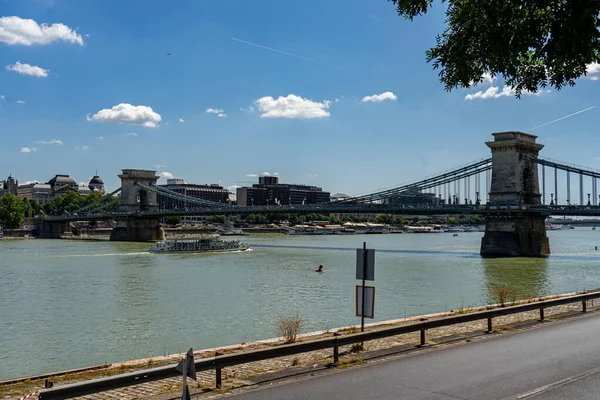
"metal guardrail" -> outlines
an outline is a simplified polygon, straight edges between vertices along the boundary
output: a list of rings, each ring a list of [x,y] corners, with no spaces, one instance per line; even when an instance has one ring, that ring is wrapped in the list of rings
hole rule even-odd
[[[582,294],[512,306],[451,316],[434,320],[409,324],[397,327],[383,329],[370,332],[365,332],[332,337],[244,352],[216,356],[202,359],[195,361],[196,371],[216,370],[218,376],[222,367],[232,366],[279,357],[332,348],[334,365],[339,361],[339,346],[347,345],[409,333],[420,332],[421,346],[426,343],[426,331],[430,329],[486,319],[488,323],[488,333],[493,330],[493,318],[534,310],[540,310],[540,320],[544,321],[544,309],[550,307],[578,302],[582,302],[582,311],[587,312],[587,301],[593,299],[600,298],[600,289]],[[149,382],[178,376],[182,373],[175,371],[176,363],[166,366],[61,386],[41,391],[39,395],[39,400],[55,400],[66,399]]]

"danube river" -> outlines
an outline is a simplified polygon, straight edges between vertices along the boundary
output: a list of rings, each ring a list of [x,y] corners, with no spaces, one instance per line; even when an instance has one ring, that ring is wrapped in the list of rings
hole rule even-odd
[[[600,230],[579,229],[548,232],[553,255],[546,259],[481,259],[478,253],[482,233],[406,234],[334,236],[276,236],[243,238],[255,248],[251,252],[209,255],[149,254],[147,244],[54,240],[0,240],[0,380],[28,375],[179,352],[275,337],[277,317],[299,314],[305,321],[304,332],[360,323],[355,316],[354,285],[359,284],[355,279],[355,250],[366,239],[368,247],[376,249],[375,300],[375,320],[393,319],[488,303],[491,286],[502,283],[516,286],[523,297],[576,291],[600,287],[600,251],[593,250],[600,242]],[[325,267],[324,275],[313,272],[320,263]]]

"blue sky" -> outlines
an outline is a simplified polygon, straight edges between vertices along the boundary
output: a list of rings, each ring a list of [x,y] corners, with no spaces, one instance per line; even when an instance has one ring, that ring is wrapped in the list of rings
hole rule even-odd
[[[423,53],[435,43],[435,35],[443,30],[443,7],[438,6],[428,15],[409,23],[396,15],[393,4],[385,0],[228,1],[80,0],[0,0],[0,177],[12,174],[22,182],[32,180],[46,181],[58,173],[69,174],[78,181],[87,181],[97,170],[110,189],[118,187],[120,168],[156,169],[165,176],[172,175],[193,183],[220,183],[227,187],[252,183],[263,172],[278,173],[282,182],[316,184],[332,192],[365,193],[429,175],[490,155],[485,143],[493,131],[518,130],[535,133],[546,146],[541,155],[591,167],[600,167],[594,139],[600,119],[600,107],[531,131],[534,127],[597,104],[600,80],[581,79],[576,87],[515,99],[498,79],[471,89],[446,92]],[[590,77],[600,76],[599,68],[594,68]]]

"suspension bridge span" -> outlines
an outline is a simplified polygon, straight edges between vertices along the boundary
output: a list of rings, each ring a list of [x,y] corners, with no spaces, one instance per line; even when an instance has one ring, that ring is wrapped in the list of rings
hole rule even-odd
[[[68,214],[45,218],[39,232],[46,237],[56,236],[73,221],[111,219],[117,221],[110,240],[123,241],[152,241],[164,239],[164,233],[160,226],[160,218],[171,215],[184,216],[208,215],[289,214],[322,213],[385,213],[397,215],[482,215],[486,221],[486,229],[481,246],[481,255],[491,257],[522,256],[545,256],[551,254],[545,227],[545,219],[550,215],[589,216],[600,216],[600,199],[597,189],[597,180],[600,176],[600,171],[544,158],[537,155],[544,146],[536,141],[536,136],[521,132],[501,132],[493,134],[494,140],[485,143],[491,150],[491,156],[429,177],[392,188],[342,200],[313,204],[272,204],[264,206],[239,206],[203,200],[167,189],[156,184],[159,177],[152,170],[123,169],[120,175],[121,187],[92,204]],[[157,201],[158,194],[171,198],[181,207],[161,210]],[[421,193],[422,204],[403,204],[399,197]],[[571,197],[571,180],[578,181],[575,199]],[[107,211],[118,200],[119,210]],[[114,196],[119,193],[121,198],[114,201]]]

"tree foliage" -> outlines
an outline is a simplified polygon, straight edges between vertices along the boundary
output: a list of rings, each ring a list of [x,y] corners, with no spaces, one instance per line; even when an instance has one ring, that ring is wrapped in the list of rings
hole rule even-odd
[[[427,62],[431,62],[434,68],[439,70],[440,79],[448,91],[460,87],[468,88],[475,83],[481,82],[485,73],[504,78],[507,86],[514,88],[517,98],[525,91],[536,92],[548,85],[559,90],[567,85],[575,86],[575,80],[586,73],[587,65],[596,65],[600,60],[600,0],[542,0],[534,1],[512,0],[447,0],[446,27],[443,33],[436,38],[436,46],[426,52]],[[391,0],[395,5],[399,15],[412,21],[415,17],[427,13],[434,0]]]
[[[43,209],[48,215],[55,216],[73,212],[81,208],[92,204],[100,200],[103,196],[102,194],[95,192],[91,193],[86,196],[81,195],[78,191],[70,190],[63,194],[55,197],[50,201],[44,204]],[[113,211],[118,209],[118,204],[114,204],[107,207],[94,212]],[[115,199],[115,197],[105,200],[105,204]],[[95,205],[92,209],[96,209]],[[98,204],[99,207],[102,204]]]
[[[15,229],[19,228],[22,224],[25,218],[25,212],[27,208],[27,204],[12,193],[8,192],[3,195],[0,199],[0,223],[4,228]]]
[[[180,221],[182,220],[181,216],[176,216],[172,215],[167,217],[166,218],[165,222],[169,225],[173,226],[177,225],[182,222]]]

